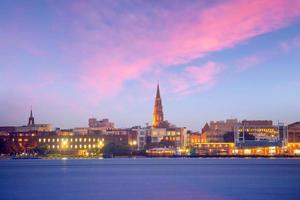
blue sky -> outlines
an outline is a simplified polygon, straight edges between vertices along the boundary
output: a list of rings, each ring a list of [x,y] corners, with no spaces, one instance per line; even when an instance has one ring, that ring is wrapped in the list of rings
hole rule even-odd
[[[165,118],[175,125],[188,127],[193,130],[198,130],[208,121],[230,118],[247,119],[269,119],[289,123],[299,121],[300,73],[300,1],[285,1],[281,0],[261,1],[193,1],[188,2],[178,1],[162,1],[154,3],[147,1],[123,1],[118,3],[107,1],[28,1],[3,1],[0,7],[0,90],[0,125],[25,125],[32,104],[37,123],[52,123],[57,127],[67,128],[87,126],[88,117],[109,118],[119,127],[127,127],[144,124],[151,121],[156,85],[159,79],[162,94]]]

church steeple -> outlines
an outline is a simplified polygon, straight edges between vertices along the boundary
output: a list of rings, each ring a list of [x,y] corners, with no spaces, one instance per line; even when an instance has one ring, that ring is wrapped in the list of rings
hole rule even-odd
[[[32,107],[31,107],[29,120],[28,121],[28,126],[30,126],[34,125],[34,119],[32,109]]]
[[[163,111],[162,102],[160,94],[159,84],[158,82],[157,87],[155,102],[154,106],[153,117],[152,126],[154,127],[158,127],[164,120]]]
[[[159,87],[159,83],[158,81],[156,94],[156,99],[160,98],[160,91]]]

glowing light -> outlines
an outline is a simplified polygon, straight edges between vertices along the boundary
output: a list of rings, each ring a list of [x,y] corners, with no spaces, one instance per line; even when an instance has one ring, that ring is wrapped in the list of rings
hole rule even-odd
[[[294,152],[294,154],[300,155],[300,149],[295,149]]]
[[[251,154],[251,149],[245,149],[244,152],[244,154],[248,154],[247,155]]]

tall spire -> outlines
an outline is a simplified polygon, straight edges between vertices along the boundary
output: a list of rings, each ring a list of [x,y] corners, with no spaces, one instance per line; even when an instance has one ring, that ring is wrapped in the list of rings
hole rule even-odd
[[[159,98],[160,98],[160,92],[159,85],[159,81],[158,81],[156,95],[156,99]]]
[[[30,111],[30,116],[28,122],[28,126],[34,125],[34,119],[32,109],[32,105]]]
[[[164,119],[163,112],[162,101],[160,96],[159,83],[158,81],[157,88],[155,102],[154,106],[153,117],[152,126],[154,127],[158,127],[162,123]]]

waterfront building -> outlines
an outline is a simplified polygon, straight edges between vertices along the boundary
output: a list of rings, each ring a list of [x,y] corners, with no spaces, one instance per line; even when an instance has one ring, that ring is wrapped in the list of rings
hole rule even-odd
[[[201,143],[201,134],[197,132],[187,132],[187,146],[190,147],[194,146],[200,143]]]
[[[294,123],[293,123],[289,125],[288,126],[288,143],[300,143],[300,122],[296,122]]]
[[[220,156],[230,155],[234,155],[236,152],[236,148],[234,143],[219,143],[221,142],[214,143],[208,143],[204,142],[206,143],[199,143],[194,146],[195,152],[196,155],[205,156],[215,156],[222,155]]]
[[[176,150],[171,148],[161,147],[159,148],[154,148],[146,150],[146,154],[153,157],[165,157],[172,156],[176,155]]]
[[[288,126],[288,139],[287,150],[289,155],[291,155],[300,156],[300,122],[296,122],[289,125]]]
[[[133,127],[132,130],[136,132],[137,136],[136,138],[137,144],[137,150],[143,150],[145,147],[147,143],[147,136],[150,135],[150,128],[148,127],[142,128],[138,126],[139,127]]]
[[[187,146],[188,140],[187,142],[188,137],[187,134],[187,129],[184,127],[173,127],[171,128],[151,128],[150,131],[151,143],[158,144],[160,144],[160,146],[176,148],[182,148],[186,146]]]
[[[282,128],[283,125],[280,123],[277,125],[273,125],[273,122],[269,120],[243,120],[241,124],[241,125],[236,126],[235,132],[235,136],[236,142],[245,142],[243,141],[248,140],[250,139],[245,139],[245,135],[248,135],[253,137],[252,141],[253,140],[259,141],[262,140],[272,142],[283,141],[286,136],[286,128]],[[280,131],[284,131],[285,132],[280,132]]]
[[[206,142],[214,143],[221,142],[219,143],[225,142],[224,139],[224,135],[228,133],[233,133],[235,128],[235,127],[239,125],[239,123],[237,119],[228,119],[225,121],[211,121],[209,125],[206,123],[204,127],[202,128],[202,132],[203,136],[202,137],[206,139]]]
[[[80,155],[90,155],[97,152],[97,150],[102,148],[104,145],[104,143],[109,141],[109,138],[102,136],[97,135],[91,136],[82,136],[71,134],[71,133],[67,135],[60,135],[56,133],[48,133],[50,134],[45,134],[41,135],[38,139],[38,146],[45,146],[49,151],[49,153],[59,154]],[[125,138],[121,138],[124,140],[125,142]]]

